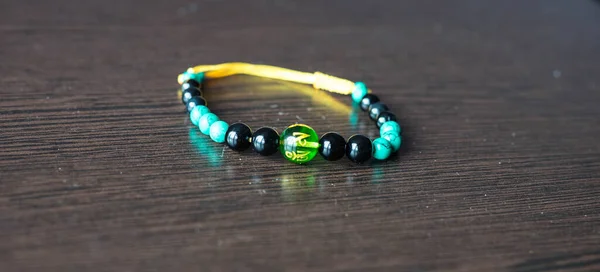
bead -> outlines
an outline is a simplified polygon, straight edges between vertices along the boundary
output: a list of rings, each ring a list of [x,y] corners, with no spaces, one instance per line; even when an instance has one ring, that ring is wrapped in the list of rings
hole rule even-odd
[[[280,138],[281,146],[280,150],[286,159],[292,162],[300,164],[305,163],[313,159],[317,154],[319,146],[319,139],[317,133],[309,126],[302,124],[296,124],[290,126],[283,131]]]
[[[202,94],[200,90],[198,88],[194,87],[188,87],[182,91],[182,103],[185,105],[187,105],[188,101],[193,97],[198,97],[202,96]]]
[[[209,134],[210,138],[214,141],[218,143],[223,143],[225,140],[226,131],[227,131],[229,126],[226,122],[219,120],[210,125]]]
[[[356,103],[360,103],[362,99],[368,92],[368,90],[366,86],[363,82],[356,82],[355,84],[355,88],[352,92],[351,97],[352,95],[352,100]]]
[[[354,135],[349,138],[346,145],[346,156],[352,161],[356,163],[361,163],[367,161],[371,157],[372,153],[372,144],[369,138],[362,135]]]
[[[377,118],[381,112],[383,112],[389,110],[389,108],[384,104],[380,102],[376,102],[378,103],[371,104],[369,107],[369,115],[372,120],[377,120]]]
[[[252,137],[252,132],[250,128],[246,125],[242,123],[237,123],[230,125],[226,133],[225,140],[227,145],[232,149],[238,151],[242,151],[247,149],[250,145],[250,140]]]
[[[190,112],[191,112],[191,110],[198,105],[201,105],[206,106],[206,100],[203,98],[199,96],[195,96],[191,98],[190,98],[186,105],[187,111]]]
[[[194,87],[198,89],[201,89],[201,84],[197,81],[193,79],[190,79],[188,80],[182,84],[182,90],[185,90],[191,87]]]
[[[383,138],[376,138],[373,142],[373,157],[378,160],[383,160],[387,159],[390,155],[393,149],[393,148],[390,142]]]
[[[376,120],[377,126],[379,128],[385,123],[389,121],[395,121],[397,120],[395,115],[392,113],[388,111],[384,111],[379,114]]]
[[[262,155],[270,155],[277,152],[280,142],[280,138],[278,134],[273,128],[263,127],[254,132],[252,138],[252,143],[255,151]]]
[[[323,158],[329,161],[335,161],[340,159],[344,156],[345,152],[346,142],[344,138],[340,135],[334,132],[330,132],[323,135],[319,141],[319,152]]]
[[[187,71],[182,74],[182,78],[181,78],[183,82],[187,81],[191,79],[192,79],[198,82],[202,82],[204,78],[204,73],[194,73],[192,68],[189,68]]]
[[[376,103],[380,101],[378,97],[376,95],[372,94],[367,94],[361,99],[360,103],[360,107],[363,111],[367,111],[368,110],[370,105]]]
[[[401,145],[402,137],[396,133],[394,132],[388,131],[381,135],[381,138],[383,138],[387,140],[392,145],[393,151],[393,152],[397,152],[399,149]]]
[[[219,118],[213,113],[209,113],[202,115],[199,120],[199,125],[198,125],[200,130],[203,134],[208,135],[210,134],[210,126],[215,122],[219,120]]]
[[[382,135],[389,131],[391,131],[399,135],[401,134],[401,128],[399,124],[395,121],[388,121],[384,123],[383,123],[380,128],[380,135]]]
[[[210,112],[210,111],[207,106],[199,105],[195,107],[194,107],[190,113],[190,119],[192,123],[196,126],[198,126],[200,117],[205,114]]]

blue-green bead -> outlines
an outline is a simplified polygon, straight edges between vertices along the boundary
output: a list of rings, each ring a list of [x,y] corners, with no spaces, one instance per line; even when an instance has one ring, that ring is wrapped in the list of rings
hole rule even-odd
[[[390,155],[392,151],[393,148],[390,142],[383,138],[378,138],[373,141],[373,156],[374,158],[379,160],[383,160],[387,159]]]
[[[386,139],[392,146],[394,152],[398,151],[401,145],[402,137],[396,133],[390,131],[386,132],[380,137]]]
[[[203,134],[208,135],[210,134],[210,126],[215,122],[219,120],[219,119],[215,114],[211,113],[207,113],[207,114],[202,115],[199,120],[199,125],[198,125],[200,130]]]
[[[226,131],[227,131],[229,126],[226,122],[222,121],[215,121],[210,127],[210,138],[214,141],[218,143],[223,143],[225,140]]]
[[[195,107],[194,107],[190,113],[190,119],[192,123],[196,126],[200,125],[199,124],[199,121],[202,116],[207,113],[210,113],[210,111],[207,106],[199,105]]]
[[[362,99],[368,92],[368,90],[366,86],[363,82],[356,82],[355,84],[355,88],[352,93],[351,96],[352,96],[352,100],[356,103],[360,103]]]
[[[185,82],[191,79],[192,79],[200,83],[203,82],[204,77],[204,73],[193,73],[193,72],[189,70],[185,72],[184,71],[182,81]]]
[[[401,134],[401,128],[399,124],[395,121],[388,121],[384,123],[383,123],[381,127],[380,128],[380,135],[382,135],[390,131],[394,132],[399,135]]]

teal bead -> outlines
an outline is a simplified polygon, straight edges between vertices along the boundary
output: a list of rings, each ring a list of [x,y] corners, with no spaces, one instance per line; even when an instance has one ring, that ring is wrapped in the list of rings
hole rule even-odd
[[[397,152],[399,149],[401,145],[401,140],[402,140],[401,136],[396,133],[388,131],[382,135],[381,134],[381,138],[385,139],[392,145],[393,151],[393,152]]]
[[[207,113],[210,113],[210,111],[207,106],[199,105],[195,107],[194,107],[190,113],[190,119],[192,123],[196,126],[200,125],[199,124],[199,121],[202,116]]]
[[[183,82],[192,79],[200,83],[203,81],[204,77],[204,73],[193,73],[193,72],[189,70],[183,73],[182,83]]]
[[[229,126],[226,122],[222,121],[215,121],[210,127],[210,138],[214,141],[218,143],[223,143],[225,140],[225,136]]]
[[[383,123],[380,128],[380,135],[382,135],[386,133],[387,132],[391,131],[399,135],[401,134],[401,128],[399,124],[395,121],[388,121],[384,123]]]
[[[373,141],[373,157],[376,159],[380,160],[384,160],[388,158],[392,152],[393,147],[389,141],[383,138],[378,138]]]
[[[219,119],[215,114],[211,113],[207,113],[207,114],[202,115],[199,120],[199,125],[198,125],[200,130],[203,134],[208,135],[210,134],[210,126],[215,122],[219,120]]]
[[[366,86],[363,82],[356,82],[355,84],[355,88],[352,93],[351,96],[352,96],[352,100],[356,103],[360,103],[362,99],[368,92],[368,90]]]

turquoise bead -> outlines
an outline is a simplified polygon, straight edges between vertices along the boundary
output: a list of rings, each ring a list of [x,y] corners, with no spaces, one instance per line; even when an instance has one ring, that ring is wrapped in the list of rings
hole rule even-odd
[[[210,113],[210,111],[207,106],[199,105],[195,107],[194,107],[190,113],[190,119],[192,123],[196,126],[200,125],[199,124],[200,117],[207,113]]]
[[[181,74],[183,74],[182,82],[184,82],[191,79],[195,80],[200,83],[203,81],[204,77],[204,73],[193,73],[193,72],[189,70]]]
[[[394,152],[398,151],[401,145],[401,136],[396,133],[387,131],[389,132],[384,133],[381,137],[382,138],[386,139],[392,146]]]
[[[207,114],[202,115],[199,120],[199,128],[202,133],[206,135],[209,135],[210,131],[210,126],[215,122],[219,120],[219,119],[215,114],[211,113],[207,113]]]
[[[373,141],[373,156],[374,158],[379,160],[383,160],[387,159],[390,155],[392,151],[393,147],[389,141],[383,138],[378,138]]]
[[[355,88],[352,93],[351,96],[352,96],[352,100],[356,103],[360,103],[360,102],[364,96],[368,93],[368,90],[366,86],[363,82],[356,82],[355,84]]]
[[[388,121],[384,123],[383,123],[380,128],[380,135],[382,135],[386,133],[387,132],[391,131],[399,135],[401,134],[401,128],[399,124],[395,121]]]
[[[210,127],[210,138],[214,141],[218,143],[223,143],[225,140],[225,136],[229,126],[226,122],[222,121],[215,121]]]

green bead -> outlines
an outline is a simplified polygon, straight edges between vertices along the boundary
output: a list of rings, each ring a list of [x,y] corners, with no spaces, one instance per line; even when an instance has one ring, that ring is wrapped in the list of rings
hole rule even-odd
[[[355,88],[352,93],[351,96],[352,96],[352,100],[356,103],[360,103],[360,102],[364,96],[368,93],[368,90],[366,86],[363,82],[356,82],[355,84]]]
[[[393,152],[397,152],[399,149],[401,145],[401,140],[402,140],[401,136],[396,133],[387,131],[389,132],[384,133],[381,137],[382,138],[386,140],[392,145],[393,151]]]
[[[210,131],[210,126],[215,122],[219,120],[219,119],[215,114],[211,113],[207,113],[207,114],[202,115],[199,120],[199,125],[198,125],[201,132],[206,135],[209,135]]]
[[[387,159],[390,155],[392,151],[393,147],[389,141],[383,138],[378,138],[373,141],[373,156],[374,158],[379,160],[383,160]]]
[[[187,71],[183,73],[182,83],[190,79],[193,79],[200,83],[203,81],[204,77],[204,73],[193,73],[190,68]]]
[[[319,144],[319,138],[316,132],[309,126],[302,124],[298,124],[287,127],[282,133],[280,142],[282,144],[280,149],[285,158],[292,162],[300,164],[305,163],[313,159],[318,152]]]
[[[229,126],[226,122],[222,121],[215,121],[210,127],[210,138],[214,141],[218,143],[222,143],[226,140],[225,139],[226,132],[229,127]]]
[[[205,114],[210,112],[210,111],[207,107],[202,105],[197,105],[199,106],[194,107],[192,111],[190,113],[190,119],[192,123],[196,126],[198,126],[200,118]]]
[[[380,135],[382,135],[390,131],[394,132],[399,135],[400,135],[401,131],[401,128],[399,124],[395,121],[387,121],[381,125],[380,130]]]

